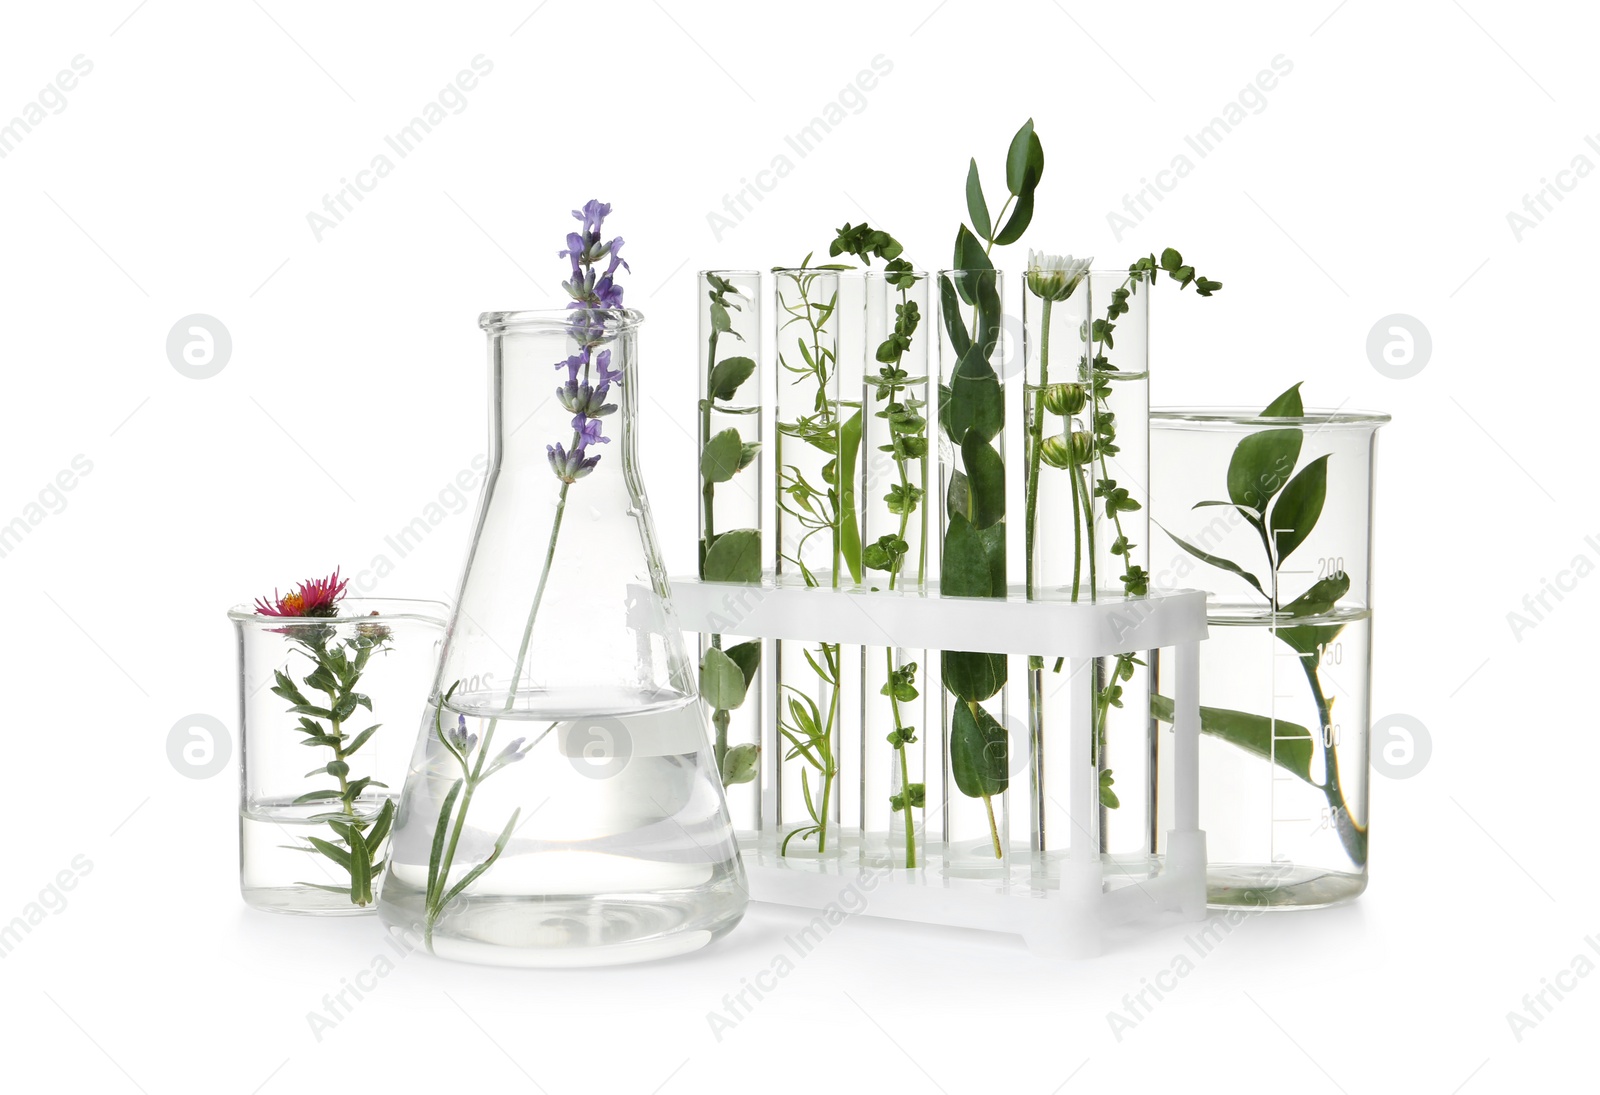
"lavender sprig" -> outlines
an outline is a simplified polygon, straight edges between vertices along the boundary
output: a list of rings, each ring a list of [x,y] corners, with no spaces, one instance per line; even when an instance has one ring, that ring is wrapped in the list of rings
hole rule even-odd
[[[567,485],[589,474],[599,462],[601,455],[588,453],[590,446],[608,443],[600,419],[617,411],[617,406],[606,402],[612,384],[621,385],[622,371],[611,369],[611,350],[594,350],[605,334],[602,310],[622,308],[624,290],[614,279],[618,268],[632,271],[619,254],[624,241],[620,236],[602,242],[601,229],[612,207],[593,198],[571,215],[581,223],[582,229],[567,235],[567,248],[557,254],[571,259],[571,279],[562,284],[572,298],[567,307],[575,311],[569,329],[579,344],[579,351],[554,366],[568,370],[566,383],[556,389],[557,398],[572,415],[573,439],[565,445],[559,442],[546,446],[552,472]],[[603,260],[607,263],[603,270],[596,269]]]

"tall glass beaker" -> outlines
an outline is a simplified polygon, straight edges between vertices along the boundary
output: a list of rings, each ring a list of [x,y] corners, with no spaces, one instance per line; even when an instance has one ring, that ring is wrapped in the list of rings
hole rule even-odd
[[[676,621],[635,454],[639,312],[618,309],[484,313],[492,367],[492,459],[467,564],[395,824],[379,913],[391,928],[417,935],[435,955],[482,963],[529,966],[599,965],[666,957],[701,947],[730,930],[743,915],[748,895],[697,688],[695,669]]]
[[[1161,584],[1209,589],[1210,639],[1201,646],[1201,827],[1208,833],[1208,899],[1219,906],[1316,907],[1354,899],[1367,884],[1373,461],[1377,429],[1390,419],[1380,414],[1304,411],[1296,384],[1260,413],[1226,410],[1171,410],[1151,415],[1156,540],[1152,568]],[[1152,698],[1152,713],[1163,723],[1171,720],[1171,697],[1159,686],[1172,677],[1163,665]]]

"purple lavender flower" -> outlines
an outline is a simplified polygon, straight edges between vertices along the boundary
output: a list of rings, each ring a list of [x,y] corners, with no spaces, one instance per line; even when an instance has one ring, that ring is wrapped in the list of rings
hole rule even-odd
[[[477,735],[467,732],[465,716],[458,715],[458,724],[446,732],[445,744],[463,757],[467,756],[475,746],[477,742]]]
[[[563,406],[574,413],[572,441],[567,445],[547,444],[547,453],[553,473],[567,485],[590,473],[601,457],[587,453],[588,446],[609,443],[602,431],[601,418],[616,411],[616,405],[605,402],[612,384],[622,385],[623,371],[610,369],[611,352],[608,348],[594,355],[594,347],[605,338],[606,311],[622,308],[624,291],[615,281],[617,269],[632,271],[620,254],[623,238],[601,239],[604,219],[611,211],[611,206],[593,198],[571,214],[581,225],[581,231],[567,233],[567,247],[557,254],[571,260],[571,278],[562,284],[571,297],[569,333],[579,344],[579,351],[554,366],[567,369],[567,382],[555,391]],[[606,268],[597,274],[596,265],[606,260]]]

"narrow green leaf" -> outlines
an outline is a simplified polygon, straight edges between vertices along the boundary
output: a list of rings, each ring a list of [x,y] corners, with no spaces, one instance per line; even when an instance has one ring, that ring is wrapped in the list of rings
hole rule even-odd
[[[514,831],[520,812],[518,807],[513,813],[497,840],[490,854],[447,893],[440,908],[447,907],[455,898],[485,872],[500,856]]]
[[[1313,786],[1320,787],[1311,778],[1311,765],[1314,749],[1312,734],[1306,727],[1293,723],[1229,709],[1200,706],[1201,732],[1228,742],[1257,756],[1268,760]],[[1151,695],[1152,716],[1163,722],[1172,723],[1174,718],[1174,704],[1170,697]]]
[[[440,878],[441,861],[455,803],[464,785],[464,779],[457,779],[444,798],[434,833],[430,855],[427,891],[427,898],[431,908],[436,910],[438,905],[435,899],[446,879]]]
[[[966,182],[966,197],[968,213],[972,227],[978,236],[988,240],[991,236],[991,224],[989,211],[983,195],[976,158],[969,161],[969,170]]]
[[[374,819],[371,828],[366,835],[366,840],[370,848],[375,850],[381,847],[391,828],[395,812],[395,801],[391,799],[386,801]]]
[[[1021,194],[1005,224],[994,238],[994,242],[999,245],[1009,245],[1021,238],[1031,222],[1034,208],[1034,191],[1030,188]]]
[[[307,839],[318,851],[338,864],[347,871],[352,870],[352,862],[350,852],[318,837],[308,837]]]
[[[961,445],[962,459],[972,501],[971,518],[973,526],[978,529],[986,529],[1005,517],[1005,480],[1003,460],[998,452],[974,430],[969,429]]]
[[[308,704],[297,704],[289,709],[291,713],[305,714],[318,718],[330,720],[334,717],[332,712],[328,709]]]
[[[959,470],[952,469],[946,491],[946,509],[949,516],[960,515],[970,522],[971,518],[970,492],[966,475]]]
[[[857,410],[840,426],[840,480],[838,487],[840,499],[840,527],[841,551],[853,581],[859,585],[862,578],[862,546],[860,537],[856,501],[856,477],[863,427],[863,410]]]
[[[365,839],[359,831],[352,831],[350,839],[350,867],[352,903],[364,906],[372,901],[372,873],[371,852]]]
[[[292,801],[295,805],[338,800],[342,797],[342,792],[336,789],[309,792],[299,796]]]
[[[1206,552],[1173,533],[1164,526],[1160,526],[1175,543],[1181,548],[1202,561],[1243,578],[1265,598],[1269,597],[1258,578],[1232,561]]]
[[[274,670],[276,687],[272,689],[284,698],[288,699],[297,704],[303,704],[307,702],[304,696],[290,677],[280,670]]]
[[[1012,195],[1020,195],[1025,189],[1037,184],[1037,173],[1042,170],[1042,150],[1035,150],[1034,125],[1031,117],[1015,134],[1008,149],[1006,170],[1007,188]],[[1031,158],[1037,156],[1037,169],[1030,173],[1030,167],[1036,162]]]
[[[940,290],[941,306],[940,310],[952,348],[958,356],[965,354],[971,342],[961,311],[956,287],[952,278],[947,275],[940,278]]]
[[[343,751],[344,755],[348,757],[357,751],[380,728],[381,724],[374,724],[359,733]]]

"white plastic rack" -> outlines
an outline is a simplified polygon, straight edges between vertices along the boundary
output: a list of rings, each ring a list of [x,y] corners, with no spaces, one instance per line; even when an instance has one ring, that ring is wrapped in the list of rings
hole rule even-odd
[[[774,640],[824,641],[878,647],[978,650],[1004,654],[1065,657],[1070,663],[1073,707],[1089,709],[1093,660],[1131,650],[1174,649],[1173,818],[1164,858],[1154,869],[1121,879],[1115,864],[1108,869],[1091,834],[1098,775],[1092,757],[1089,719],[1074,719],[1070,736],[1070,844],[1065,856],[1017,856],[1001,874],[968,878],[945,870],[939,841],[926,839],[922,866],[913,869],[868,867],[849,839],[830,860],[780,856],[773,818],[740,838],[753,899],[814,909],[831,908],[898,920],[1019,934],[1034,954],[1084,958],[1101,952],[1106,937],[1139,930],[1139,926],[1204,918],[1206,906],[1206,840],[1198,825],[1198,645],[1207,635],[1205,593],[1183,589],[1097,603],[1028,601],[1015,586],[1006,599],[939,598],[935,583],[926,595],[714,583],[682,578],[673,580],[673,599],[680,624],[689,631]],[[761,780],[776,781],[780,750],[774,730],[762,744]],[[775,727],[775,707],[764,721]]]

